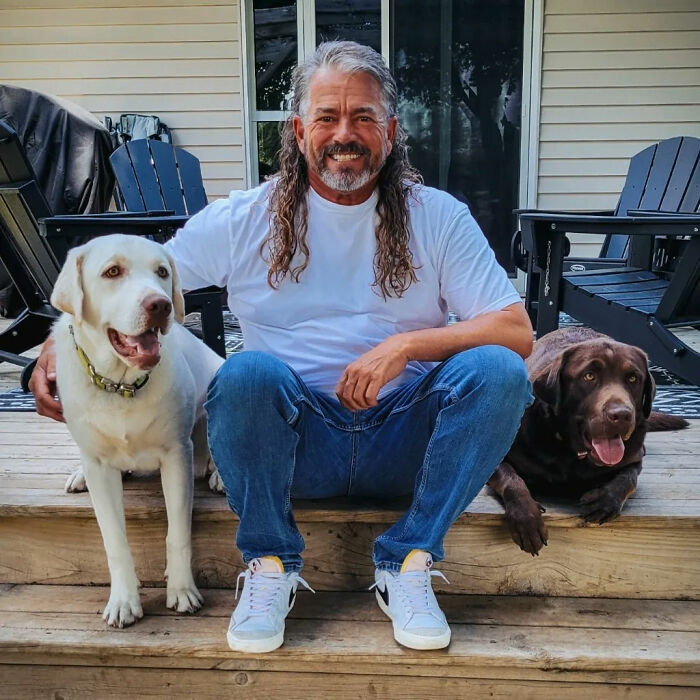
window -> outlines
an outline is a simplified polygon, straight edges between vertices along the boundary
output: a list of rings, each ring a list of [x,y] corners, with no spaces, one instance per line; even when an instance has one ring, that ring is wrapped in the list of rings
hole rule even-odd
[[[509,250],[514,226],[512,211],[519,203],[522,82],[525,15],[533,12],[533,0],[302,0],[244,0],[248,61],[247,100],[249,120],[247,134],[249,183],[257,183],[277,170],[276,156],[280,143],[280,127],[288,113],[292,69],[322,41],[347,39],[366,44],[381,52],[392,67],[399,93],[398,116],[409,137],[410,157],[428,185],[444,189],[468,204],[491,244],[501,264],[511,270]]]

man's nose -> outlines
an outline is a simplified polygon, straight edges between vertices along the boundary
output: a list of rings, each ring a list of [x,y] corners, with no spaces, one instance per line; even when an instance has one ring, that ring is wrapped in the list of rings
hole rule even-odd
[[[142,304],[150,323],[154,325],[164,322],[168,319],[172,309],[172,304],[169,298],[165,296],[156,294],[151,294],[144,299]]]
[[[334,136],[336,141],[340,143],[345,144],[355,140],[355,133],[353,121],[348,117],[340,117],[338,120]]]

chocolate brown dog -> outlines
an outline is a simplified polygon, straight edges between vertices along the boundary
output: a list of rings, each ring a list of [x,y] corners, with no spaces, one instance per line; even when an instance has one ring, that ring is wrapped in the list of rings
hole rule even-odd
[[[647,357],[641,349],[615,341],[609,337],[585,328],[574,327],[556,330],[537,341],[526,363],[536,400],[525,413],[513,446],[488,483],[503,501],[507,523],[514,541],[525,551],[535,555],[547,542],[547,529],[541,514],[544,510],[529,492],[579,499],[582,517],[590,523],[603,523],[617,516],[628,498],[635,491],[644,453],[643,443],[647,431],[680,429],[689,425],[684,419],[650,412],[656,386],[647,368]]]

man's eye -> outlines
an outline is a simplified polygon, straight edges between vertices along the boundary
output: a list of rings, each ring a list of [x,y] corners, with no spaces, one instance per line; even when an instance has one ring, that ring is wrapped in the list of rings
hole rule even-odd
[[[328,123],[332,122],[332,117],[328,116],[324,116],[322,117],[318,120],[324,123]]]
[[[586,381],[593,381],[595,378],[595,374],[592,372],[587,372],[583,375],[583,379]]]
[[[159,277],[164,279],[168,277],[169,276],[169,272],[167,268],[166,267],[161,265],[157,268],[156,272]]]
[[[113,265],[105,270],[102,275],[103,277],[108,278],[114,278],[119,277],[122,273],[122,269],[117,265]]]

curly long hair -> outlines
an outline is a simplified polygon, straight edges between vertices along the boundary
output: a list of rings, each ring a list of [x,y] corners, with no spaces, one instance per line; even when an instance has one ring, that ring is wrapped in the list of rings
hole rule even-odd
[[[352,42],[339,41],[322,43],[310,59],[296,68],[292,80],[293,94],[291,115],[283,125],[279,155],[280,169],[274,176],[269,198],[270,232],[260,249],[268,264],[268,283],[275,289],[288,276],[297,283],[309,262],[310,252],[307,241],[308,219],[307,193],[309,188],[308,165],[296,142],[292,121],[295,115],[303,118],[308,108],[310,80],[319,68],[329,66],[346,73],[368,73],[378,82],[386,119],[396,116],[396,84],[381,56],[371,48]],[[409,164],[406,132],[397,124],[391,151],[380,171],[377,184],[378,198],[376,209],[379,221],[375,231],[376,249],[374,260],[375,286],[385,300],[389,296],[401,297],[417,278],[409,245],[408,199],[415,184],[422,182],[421,174]]]

